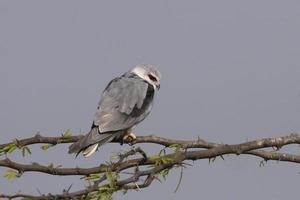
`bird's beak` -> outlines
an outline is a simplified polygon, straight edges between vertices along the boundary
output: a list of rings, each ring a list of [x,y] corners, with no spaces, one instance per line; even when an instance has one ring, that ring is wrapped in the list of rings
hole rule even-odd
[[[158,91],[160,88],[160,84],[159,84],[156,86]]]

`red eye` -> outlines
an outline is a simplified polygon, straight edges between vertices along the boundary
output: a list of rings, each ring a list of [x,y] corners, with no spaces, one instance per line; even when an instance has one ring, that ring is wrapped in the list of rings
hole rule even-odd
[[[158,80],[153,76],[154,75],[149,74],[148,75],[149,79],[155,82]]]

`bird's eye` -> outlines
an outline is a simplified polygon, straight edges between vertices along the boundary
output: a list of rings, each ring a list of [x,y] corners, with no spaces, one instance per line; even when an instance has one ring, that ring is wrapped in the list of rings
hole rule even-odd
[[[155,82],[158,80],[153,76],[154,75],[149,74],[148,75],[149,79]]]

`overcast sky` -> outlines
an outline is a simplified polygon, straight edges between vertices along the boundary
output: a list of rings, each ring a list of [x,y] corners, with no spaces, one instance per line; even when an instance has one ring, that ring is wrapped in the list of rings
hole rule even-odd
[[[59,136],[63,130],[70,129],[75,133],[88,131],[101,93],[108,81],[140,63],[156,64],[164,77],[151,114],[134,132],[140,135],[155,134],[165,137],[181,139],[195,139],[199,137],[213,142],[236,143],[258,138],[276,136],[300,130],[300,1],[262,0],[240,1],[236,0],[218,1],[154,1],[30,1],[1,0],[0,8],[0,143],[4,143],[16,138],[27,138],[38,132],[48,136]],[[239,199],[247,200],[260,199],[295,199],[299,196],[300,174],[300,166],[295,164],[270,162],[264,167],[259,167],[260,160],[249,156],[236,156],[232,155],[209,165],[207,160],[194,162],[192,167],[185,169],[181,187],[177,193],[173,193],[179,177],[179,170],[174,169],[167,181],[153,183],[150,187],[139,192],[131,191],[124,196],[120,194],[114,195],[115,199],[145,199],[222,199],[226,200]],[[46,165],[52,162],[56,165],[89,167],[107,161],[110,153],[130,148],[125,145],[107,144],[93,156],[87,159],[80,157],[75,160],[73,155],[67,155],[67,145],[61,145],[44,152],[36,145],[32,150],[34,154],[24,159],[15,154],[8,157],[23,163],[37,162]],[[19,190],[37,195],[36,187],[43,193],[58,193],[73,183],[73,191],[82,187],[82,181],[77,177],[56,177],[35,173],[25,173],[21,178],[10,182],[2,177],[6,169],[0,168],[0,192],[13,193]],[[144,148],[151,152],[159,151],[159,147],[147,144]],[[298,147],[286,149],[293,153],[299,151]]]

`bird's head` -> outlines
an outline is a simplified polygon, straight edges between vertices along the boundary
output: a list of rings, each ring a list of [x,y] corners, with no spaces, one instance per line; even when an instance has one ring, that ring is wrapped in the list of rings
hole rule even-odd
[[[130,72],[135,74],[146,81],[153,86],[155,90],[159,90],[160,86],[160,82],[161,76],[160,72],[152,65],[146,64],[142,64],[135,66]]]

